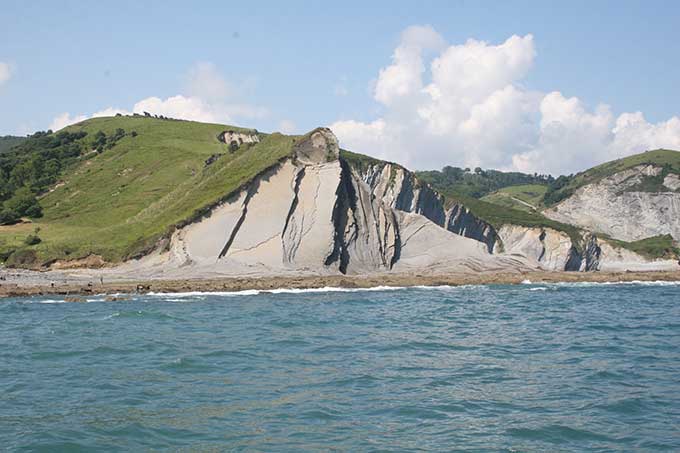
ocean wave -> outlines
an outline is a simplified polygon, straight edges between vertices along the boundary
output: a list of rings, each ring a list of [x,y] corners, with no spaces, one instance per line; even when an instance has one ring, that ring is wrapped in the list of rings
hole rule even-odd
[[[357,288],[333,287],[307,288],[279,288],[263,290],[257,290],[253,289],[249,290],[233,291],[201,291],[179,292],[150,292],[144,295],[148,296],[161,297],[165,298],[169,297],[178,299],[182,298],[208,296],[224,296],[228,297],[241,296],[251,296],[267,294],[296,294],[343,292],[343,293],[358,292],[388,291],[409,289],[408,287],[386,286],[375,286],[377,287]]]
[[[630,286],[680,286],[680,281],[645,281],[636,280],[632,281],[615,281],[593,282],[565,282],[543,283],[540,284],[550,286],[580,287],[625,285]]]

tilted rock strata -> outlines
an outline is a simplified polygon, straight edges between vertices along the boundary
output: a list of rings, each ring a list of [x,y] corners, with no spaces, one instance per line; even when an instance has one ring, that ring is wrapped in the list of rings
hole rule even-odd
[[[631,191],[647,177],[660,175],[663,168],[653,165],[640,165],[603,179],[596,183],[584,186],[576,190],[574,194],[554,207],[543,212],[545,216],[554,220],[575,225],[593,231],[603,233],[613,238],[625,241],[635,241],[658,235],[671,234],[676,240],[680,240],[680,193],[670,191],[678,177],[674,175],[667,175],[664,179],[664,184],[669,188],[669,192],[647,192]]]
[[[488,245],[448,230],[463,225],[461,213],[453,209],[445,211],[442,198],[428,186],[422,184],[403,168],[390,164],[362,172],[339,158],[337,141],[328,129],[317,129],[295,145],[295,155],[250,183],[246,189],[212,210],[211,215],[178,230],[172,235],[168,252],[154,254],[135,264],[141,269],[162,269],[165,274],[171,269],[200,269],[203,275],[220,274],[257,274],[299,272],[323,274],[342,272],[351,274],[393,270],[420,271],[433,268],[463,271],[478,271],[486,269],[529,269],[520,258],[490,255]]]
[[[417,273],[431,271],[464,272],[524,271],[533,269],[587,271],[600,270],[638,270],[677,268],[673,261],[649,261],[632,252],[614,247],[588,233],[575,245],[567,234],[552,229],[505,225],[497,231],[489,224],[477,218],[464,206],[456,203],[446,206],[443,197],[402,167],[389,163],[381,163],[359,168],[340,158],[337,140],[329,129],[319,128],[304,136],[295,144],[293,156],[255,179],[241,192],[212,210],[209,216],[175,231],[166,252],[157,252],[137,262],[124,265],[146,275],[197,275],[202,277],[227,275],[358,274],[388,271]]]
[[[613,271],[678,270],[677,260],[666,259],[650,260],[629,250],[616,246],[605,240],[598,238],[595,234],[585,233],[578,244],[574,244],[571,238],[565,233],[548,228],[533,228],[516,225],[506,225],[497,230],[503,247],[503,253],[520,256],[526,258],[532,267],[553,271]]]

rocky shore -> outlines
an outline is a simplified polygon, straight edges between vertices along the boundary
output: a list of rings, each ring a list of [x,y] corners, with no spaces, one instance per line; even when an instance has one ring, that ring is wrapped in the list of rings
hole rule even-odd
[[[269,290],[283,288],[293,288],[298,289],[332,287],[355,288],[364,288],[382,286],[406,287],[411,286],[431,286],[448,285],[453,286],[479,284],[518,284],[529,281],[533,283],[582,282],[676,281],[680,281],[680,271],[666,272],[548,272],[539,271],[532,272],[424,275],[420,274],[378,274],[358,276],[337,275],[329,276],[292,276],[270,277],[162,280],[119,280],[110,282],[89,280],[81,277],[24,271],[10,272],[3,271],[4,280],[0,280],[0,297],[23,297],[45,295],[58,295],[66,297],[82,295],[146,293],[151,292],[166,293],[196,291],[207,292],[239,291],[252,289],[257,290]]]

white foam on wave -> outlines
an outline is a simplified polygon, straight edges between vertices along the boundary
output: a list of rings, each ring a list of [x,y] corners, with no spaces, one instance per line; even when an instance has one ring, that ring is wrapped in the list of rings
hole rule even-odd
[[[257,290],[253,289],[249,290],[233,291],[201,291],[179,292],[150,292],[146,294],[147,296],[162,297],[167,299],[168,297],[177,299],[182,298],[213,296],[223,296],[227,297],[242,296],[251,296],[265,294],[295,294],[318,293],[345,292],[357,292],[386,291],[406,289],[408,287],[380,286],[375,287],[361,288],[327,287],[313,288],[279,288],[264,290]]]
[[[622,285],[631,286],[680,286],[680,281],[645,281],[636,280],[632,281],[615,281],[593,282],[542,282],[539,284],[551,287],[557,286],[562,287],[586,287],[609,286],[618,286]],[[537,288],[530,288],[530,290],[539,289]]]
[[[436,285],[432,286],[424,285],[417,285],[409,288],[425,290],[442,290],[447,291],[454,290],[477,289],[483,289],[488,287],[488,285],[480,284],[466,284],[464,285]]]
[[[150,292],[143,295],[148,296],[182,298],[208,296],[208,295],[219,296],[225,296],[229,297],[236,296],[247,296],[260,294],[260,290],[244,290],[240,291],[213,291],[215,292],[206,291],[173,292]]]
[[[307,288],[302,289],[296,288],[284,288],[268,290],[263,290],[262,293],[283,294],[319,293],[336,292],[356,292],[379,291],[388,291],[405,289],[408,287],[384,286],[375,286],[377,287],[357,288],[333,287]]]

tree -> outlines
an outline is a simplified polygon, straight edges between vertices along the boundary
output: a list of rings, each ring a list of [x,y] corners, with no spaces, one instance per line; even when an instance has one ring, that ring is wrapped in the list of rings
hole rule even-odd
[[[92,147],[98,151],[98,152],[102,152],[106,144],[107,139],[106,134],[102,131],[100,130],[95,134],[93,144],[92,142]]]
[[[20,215],[13,210],[5,208],[0,213],[0,224],[8,225],[9,224],[14,224],[20,220]]]
[[[33,235],[28,235],[24,240],[25,244],[30,246],[38,244],[42,242],[40,237],[35,234],[31,234]]]
[[[42,210],[38,203],[38,202],[33,193],[26,187],[22,187],[15,192],[14,196],[5,202],[4,205],[5,209],[9,209],[15,212],[20,216],[38,217],[42,216]]]

